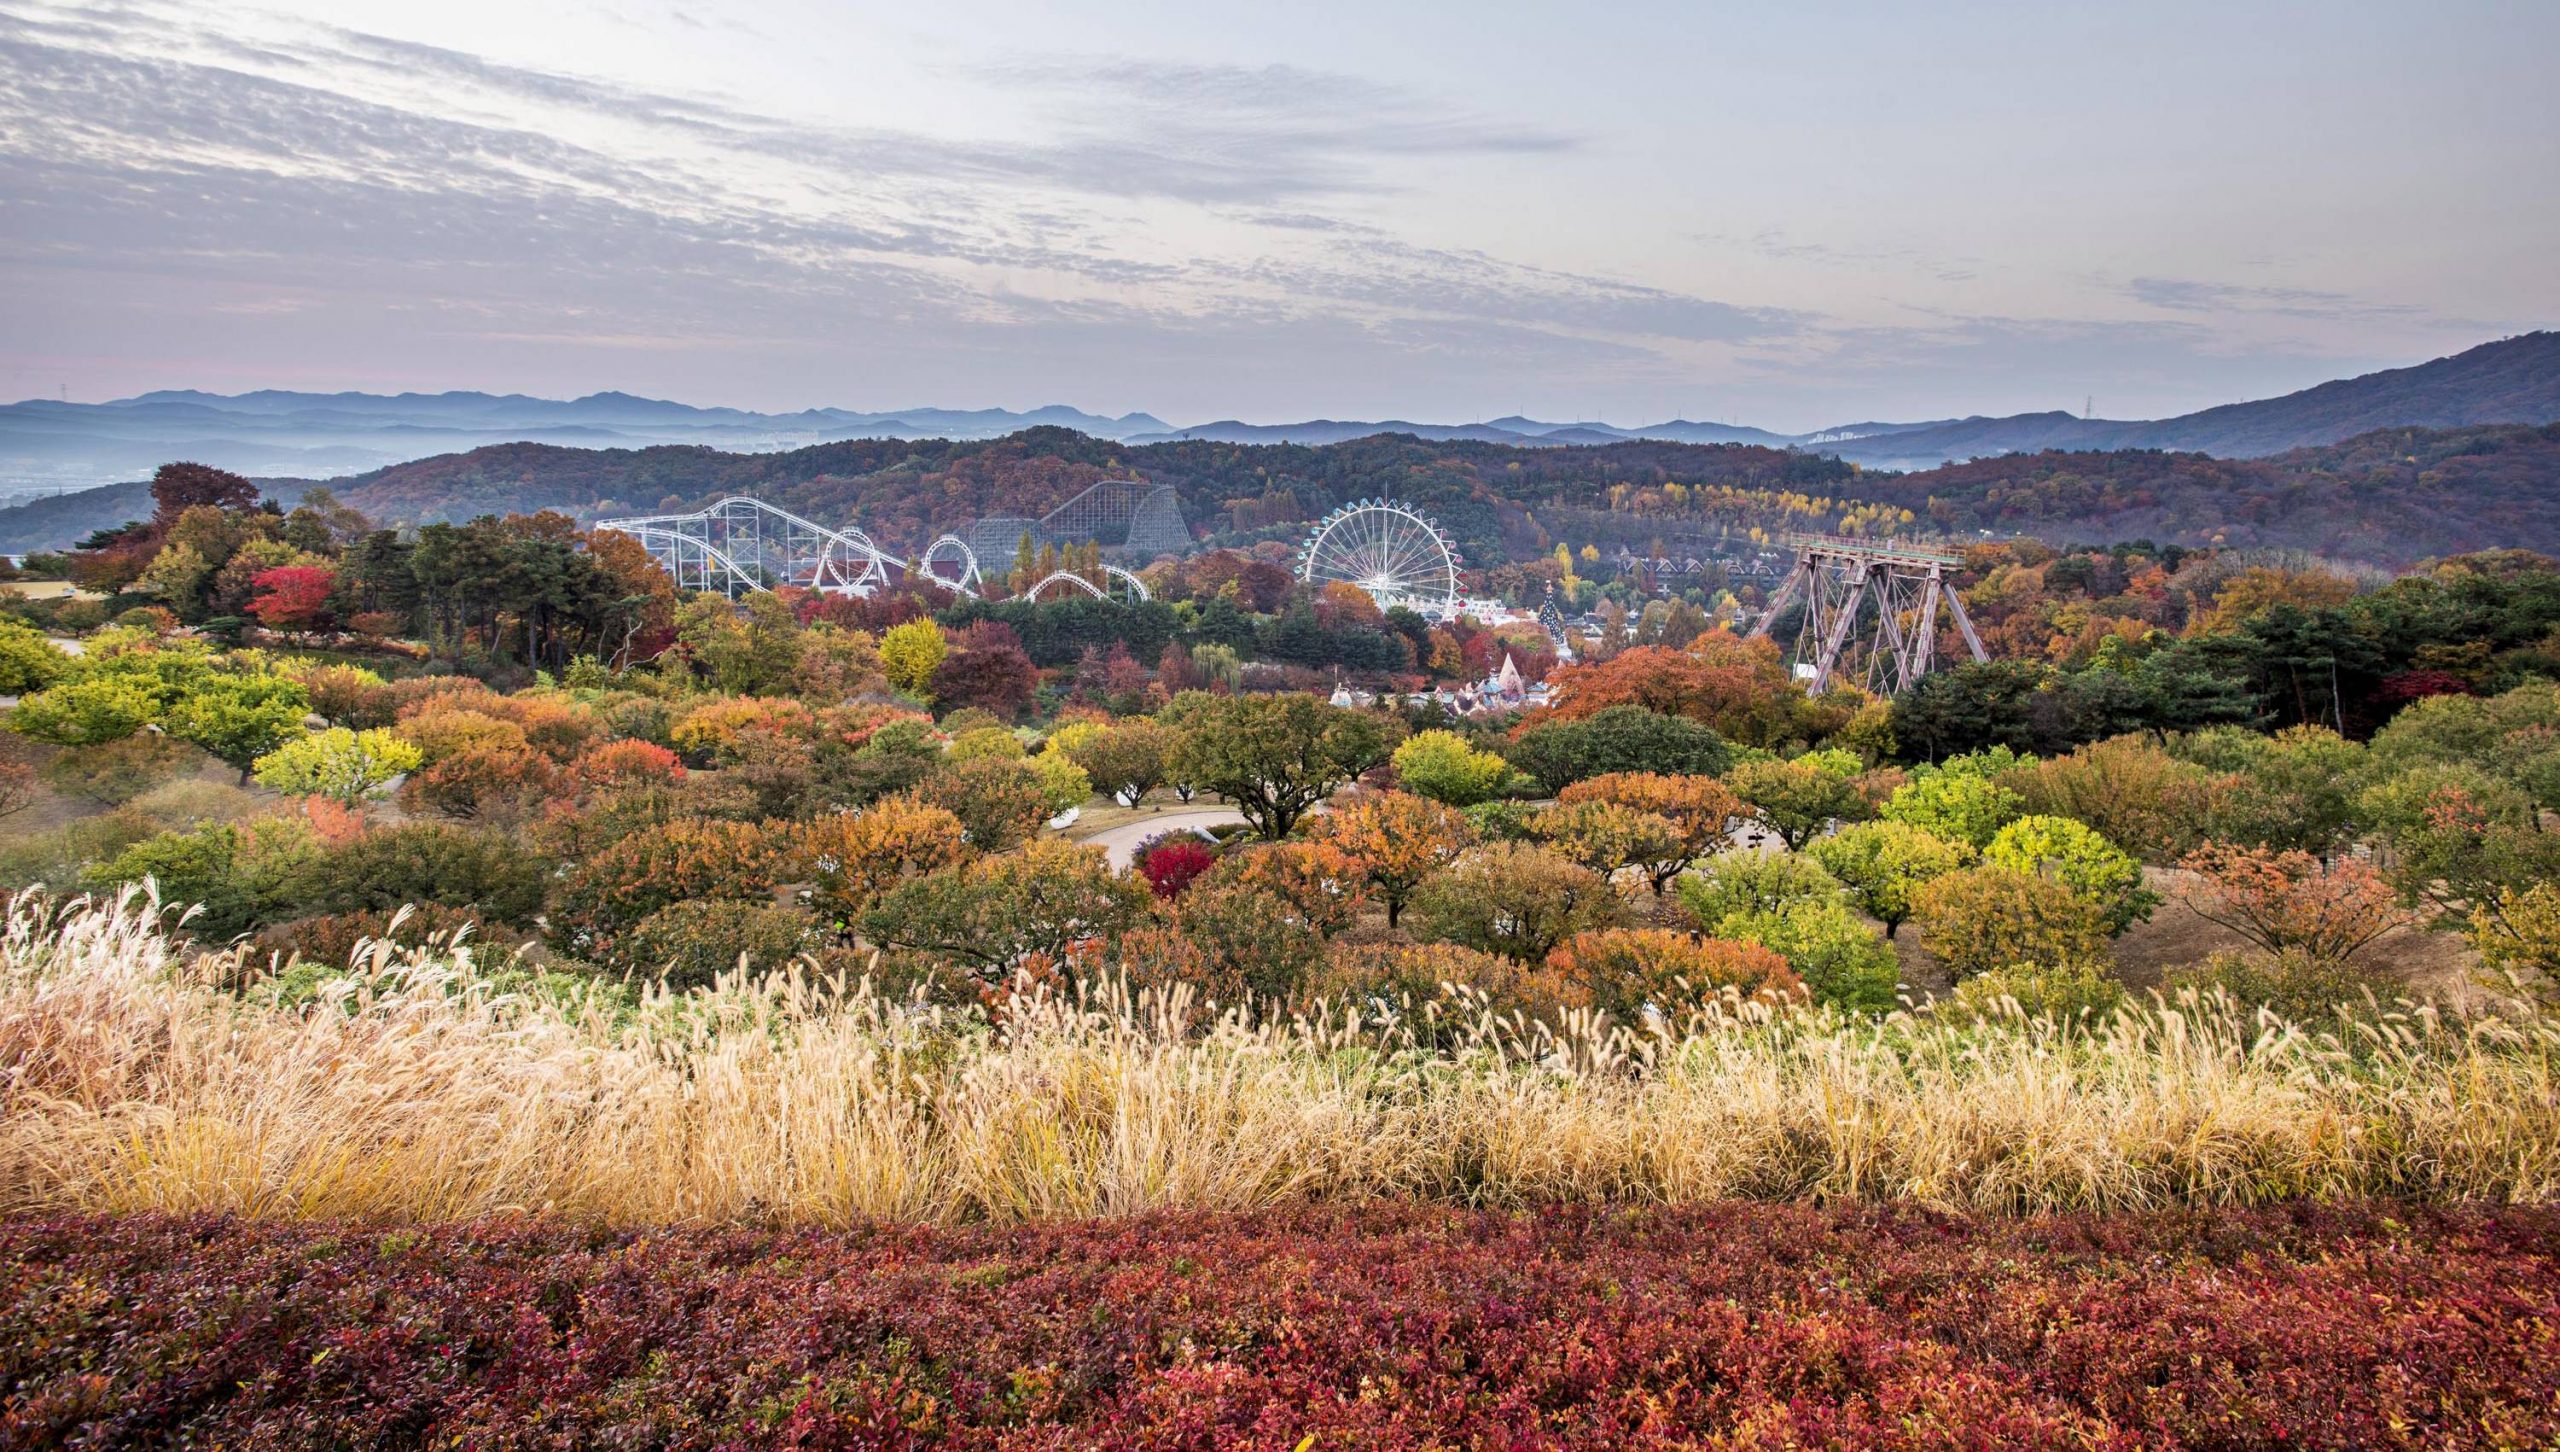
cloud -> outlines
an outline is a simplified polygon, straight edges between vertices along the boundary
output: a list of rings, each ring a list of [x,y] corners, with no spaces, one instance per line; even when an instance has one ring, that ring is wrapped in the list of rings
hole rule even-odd
[[[1136,351],[1145,339],[1318,339],[1401,364],[1668,367],[1659,346],[1785,337],[1802,316],[1401,241],[1384,229],[1284,203],[1385,185],[1378,170],[1401,158],[1567,150],[1577,138],[1489,121],[1347,75],[1298,69],[1162,65],[1126,59],[1018,64],[1001,73],[1057,116],[1038,144],[1010,147],[918,133],[809,126],[713,96],[676,96],[328,26],[222,34],[166,8],[0,13],[0,262],[48,291],[118,288],[168,311],[361,327],[396,318],[414,336],[475,338],[492,345],[671,350],[689,335],[730,353],[761,336],[787,352],[920,345],[966,360],[1008,347],[1032,355],[1080,335]],[[1190,211],[1208,225],[1170,246],[1117,203],[1131,197]]]
[[[2343,319],[2420,316],[2425,310],[2403,305],[2376,303],[2333,292],[2278,287],[2220,284],[2201,281],[2138,277],[2123,285],[2123,294],[2146,306],[2174,312],[2256,312],[2311,319]]]

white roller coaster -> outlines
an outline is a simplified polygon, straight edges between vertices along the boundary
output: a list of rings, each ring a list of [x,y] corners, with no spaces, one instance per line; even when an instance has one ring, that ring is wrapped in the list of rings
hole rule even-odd
[[[926,578],[964,595],[976,597],[982,576],[978,557],[968,543],[957,534],[945,534],[932,541],[919,560],[920,573]],[[957,565],[956,573],[946,572],[949,565]]]
[[[833,529],[752,497],[730,496],[692,513],[600,519],[597,527],[625,533],[640,541],[674,578],[680,589],[738,594],[790,584],[831,594],[871,595],[887,584],[891,571],[906,572],[906,562],[885,551],[858,528]]]
[[[1400,605],[1437,618],[1448,618],[1460,608],[1459,555],[1436,522],[1409,505],[1382,499],[1363,499],[1334,510],[1314,527],[1302,547],[1298,576],[1313,587],[1342,581],[1361,587],[1382,609]]]
[[[1151,594],[1139,576],[1117,566],[1105,564],[1098,567],[1106,579],[1106,585],[1098,585],[1083,573],[1067,570],[1057,570],[1039,580],[1025,592],[1024,598],[1035,601],[1043,600],[1052,590],[1075,590],[1097,599],[1122,599],[1131,603],[1151,600]]]

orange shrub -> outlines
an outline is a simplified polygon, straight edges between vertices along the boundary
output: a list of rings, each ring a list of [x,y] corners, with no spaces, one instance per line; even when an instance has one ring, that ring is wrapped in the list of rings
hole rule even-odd
[[[813,885],[812,903],[824,917],[848,923],[900,882],[961,864],[972,855],[961,820],[948,811],[903,795],[885,798],[860,811],[823,816],[795,828],[792,851],[794,870]]]
[[[1806,996],[1806,986],[1782,954],[1757,943],[1694,937],[1662,929],[1608,929],[1578,934],[1548,954],[1547,967],[1582,989],[1594,1003],[1632,1021],[1649,1004],[1674,1018],[1686,1009],[1721,998],[1727,989],[1773,1001],[1800,1000]]]

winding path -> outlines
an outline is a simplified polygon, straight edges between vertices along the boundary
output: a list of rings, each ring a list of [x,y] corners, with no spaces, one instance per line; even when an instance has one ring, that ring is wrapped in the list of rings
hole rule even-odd
[[[1130,866],[1137,848],[1149,840],[1167,833],[1195,828],[1217,828],[1246,821],[1242,814],[1230,807],[1207,807],[1167,811],[1106,829],[1081,839],[1082,844],[1102,846],[1113,869],[1125,870]]]

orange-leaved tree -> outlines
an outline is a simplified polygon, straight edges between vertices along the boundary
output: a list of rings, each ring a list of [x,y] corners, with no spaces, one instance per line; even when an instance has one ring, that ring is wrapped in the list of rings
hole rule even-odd
[[[1317,820],[1316,836],[1350,858],[1385,907],[1389,926],[1397,925],[1405,903],[1425,879],[1447,865],[1473,843],[1476,834],[1465,816],[1448,806],[1407,792],[1391,792],[1363,798]]]
[[[904,794],[886,797],[857,812],[826,815],[798,826],[793,845],[794,870],[811,884],[811,903],[821,915],[838,924],[850,923],[879,898],[905,880],[962,864],[972,855],[961,820],[951,812]]]
[[[1732,790],[1714,778],[1641,772],[1603,774],[1568,786],[1559,796],[1561,806],[1596,800],[1665,818],[1677,833],[1663,853],[1640,862],[1656,895],[1695,860],[1726,847],[1731,823],[1746,810],[1743,802]]]
[[[2385,933],[2412,920],[2385,879],[2370,863],[2349,857],[2328,862],[2308,852],[2208,843],[2185,856],[2178,865],[2197,876],[2181,890],[2184,901],[2201,917],[2228,928],[2273,955],[2295,950],[2320,963],[2341,964]]]
[[[1744,996],[1778,1000],[1802,998],[1807,989],[1784,955],[1758,943],[1695,937],[1671,930],[1611,928],[1577,934],[1547,955],[1548,967],[1586,991],[1595,1004],[1632,1021],[1649,1005],[1669,1015],[1718,998],[1729,988]]]

